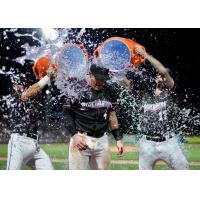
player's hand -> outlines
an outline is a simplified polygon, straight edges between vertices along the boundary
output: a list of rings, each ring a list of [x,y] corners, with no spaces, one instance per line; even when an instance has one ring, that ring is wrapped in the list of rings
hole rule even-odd
[[[143,58],[147,58],[147,53],[140,45],[136,45],[135,48],[135,52],[143,57]]]
[[[73,138],[74,144],[78,149],[82,151],[82,150],[86,150],[88,147],[88,146],[85,141],[83,137],[83,136],[76,134],[71,138]]]
[[[18,93],[22,93],[23,91],[23,86],[18,84],[14,84],[13,87],[14,91]]]
[[[28,98],[26,92],[23,92],[21,95],[21,99],[22,101],[26,101],[30,98]]]
[[[51,65],[48,69],[47,72],[48,77],[52,80],[53,79],[55,79],[57,74],[57,70],[56,67]]]
[[[118,152],[118,156],[121,157],[124,155],[124,146],[122,141],[120,140],[118,140],[117,143]]]

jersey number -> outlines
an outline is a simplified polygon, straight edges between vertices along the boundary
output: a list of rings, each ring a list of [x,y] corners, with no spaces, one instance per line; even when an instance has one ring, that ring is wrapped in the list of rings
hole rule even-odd
[[[165,109],[164,111],[160,111],[159,114],[159,121],[162,121],[167,120],[167,111]]]

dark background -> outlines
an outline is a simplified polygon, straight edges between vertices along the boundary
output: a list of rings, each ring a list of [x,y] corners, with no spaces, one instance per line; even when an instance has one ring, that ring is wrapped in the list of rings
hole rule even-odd
[[[86,47],[92,56],[95,48],[102,42],[109,37],[118,36],[129,38],[133,38],[137,42],[146,47],[147,51],[164,64],[164,66],[170,68],[172,72],[172,74],[180,89],[180,93],[185,95],[180,98],[187,98],[184,106],[188,107],[195,106],[197,110],[199,110],[200,104],[199,99],[200,95],[199,82],[200,84],[199,76],[200,58],[199,54],[200,42],[200,29],[192,29],[184,28],[178,29],[144,28],[138,29],[128,28],[126,29],[116,28],[110,29],[86,29],[86,30],[81,38],[77,39],[77,35],[81,29],[69,29],[69,38],[66,38],[66,42],[82,42]],[[30,36],[21,36],[20,40],[13,34],[16,33],[27,34],[36,31],[36,37],[41,38],[41,31],[38,29],[18,29],[14,32],[8,32],[6,39],[3,33],[6,29],[0,29],[0,69],[4,68],[8,71],[12,68],[16,70],[16,73],[30,72],[30,76],[33,80],[31,68],[33,64],[31,61],[26,61],[24,65],[15,62],[14,59],[21,56],[25,55],[25,50],[20,46],[27,42],[31,45],[41,46],[37,40],[33,40]]]

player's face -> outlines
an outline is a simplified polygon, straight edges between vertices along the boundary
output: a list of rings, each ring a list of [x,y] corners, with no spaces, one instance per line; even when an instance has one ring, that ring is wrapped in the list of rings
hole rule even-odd
[[[104,80],[100,80],[96,79],[94,75],[92,74],[90,74],[90,78],[91,86],[94,90],[98,90],[96,91],[102,90],[103,86],[104,86],[105,82]]]
[[[155,80],[156,84],[156,87],[160,89],[162,89],[164,86],[164,79],[159,75],[158,75]]]

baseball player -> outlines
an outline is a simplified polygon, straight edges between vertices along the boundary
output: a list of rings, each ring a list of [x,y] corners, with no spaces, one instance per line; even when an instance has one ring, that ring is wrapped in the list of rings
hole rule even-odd
[[[11,114],[10,121],[12,133],[8,145],[8,149],[7,170],[18,170],[22,168],[23,164],[25,164],[32,167],[32,169],[43,170],[52,170],[53,166],[48,155],[41,149],[38,143],[39,141],[38,129],[39,127],[39,120],[44,118],[45,100],[46,95],[47,91],[47,88],[43,90],[41,94],[33,98],[29,98],[30,92],[31,91],[36,94],[40,88],[44,88],[48,83],[49,79],[47,75],[45,78],[36,83],[27,90],[23,92],[19,91],[15,92],[9,100],[9,109]]]
[[[69,148],[69,169],[73,170],[100,169],[104,170],[109,169],[110,163],[110,151],[108,137],[108,131],[111,131],[115,139],[118,150],[118,154],[122,156],[124,152],[124,146],[122,142],[122,135],[119,131],[119,126],[115,111],[115,107],[113,103],[112,98],[114,98],[114,93],[111,88],[106,82],[109,77],[109,70],[99,65],[92,64],[87,79],[80,82],[74,82],[74,88],[77,92],[77,96],[68,96],[68,100],[65,104],[65,115],[66,127],[71,136]]]
[[[141,48],[137,47],[136,49],[137,53],[146,58],[154,68],[158,71],[158,75],[154,79],[150,77],[145,76],[145,74],[139,76],[133,73],[128,79],[126,77],[123,81],[123,83],[133,89],[134,94],[140,94],[141,106],[138,129],[143,136],[139,143],[139,169],[144,170],[151,170],[156,162],[156,161],[161,160],[165,161],[172,169],[177,169],[181,170],[185,169],[189,169],[189,165],[187,160],[175,136],[175,124],[176,122],[174,109],[175,105],[174,101],[174,97],[176,97],[174,80],[170,75],[167,69],[156,59],[152,56],[147,53]]]

